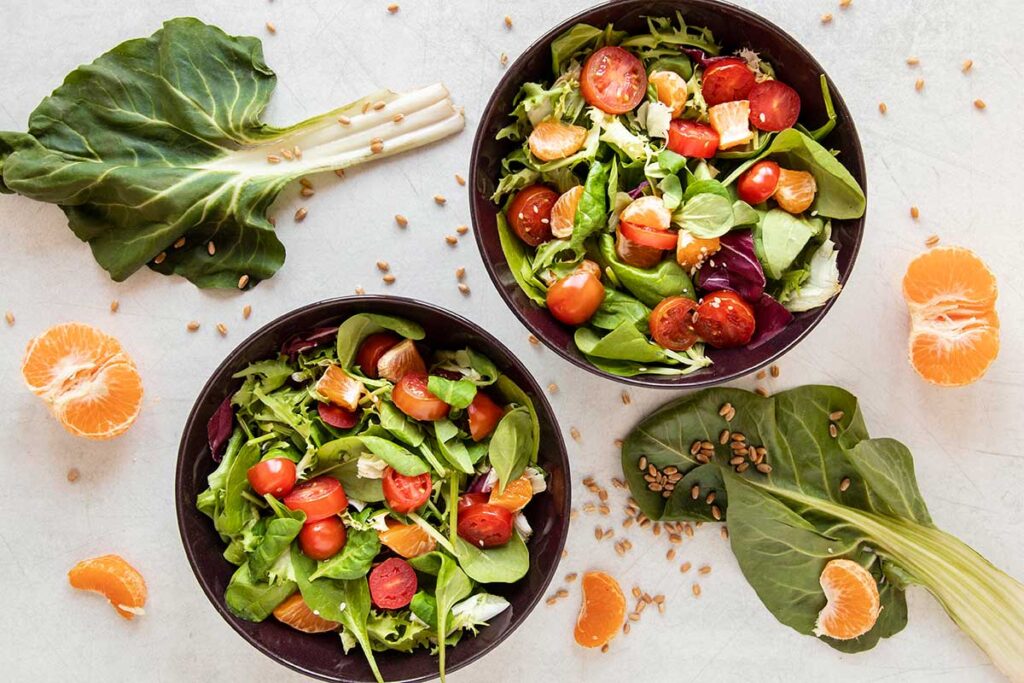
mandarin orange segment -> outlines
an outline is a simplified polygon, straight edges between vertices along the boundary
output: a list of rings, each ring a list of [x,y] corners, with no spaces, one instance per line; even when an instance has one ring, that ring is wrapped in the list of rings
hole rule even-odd
[[[780,169],[778,183],[773,195],[780,208],[794,215],[803,213],[813,204],[817,189],[816,180],[810,172]]]
[[[859,637],[871,630],[878,618],[880,610],[880,601],[877,583],[869,571],[855,562],[844,559],[836,559],[827,563],[820,577],[820,584],[828,601],[819,614],[814,633],[819,636],[823,635],[840,640],[847,640]]]
[[[524,508],[532,500],[533,490],[529,478],[523,476],[507,483],[504,490],[499,493],[497,485],[490,493],[489,503],[507,509],[512,512],[516,512]]]
[[[388,519],[387,524],[387,530],[377,532],[380,542],[404,558],[412,558],[434,551],[437,542],[425,532],[422,528],[415,524],[404,524]]]
[[[644,196],[635,200],[625,207],[620,215],[620,220],[637,225],[664,230],[669,228],[671,223],[671,213],[666,207],[662,199],[654,196]]]
[[[283,623],[305,633],[321,633],[336,630],[341,624],[327,620],[313,613],[303,599],[300,593],[295,593],[284,601],[273,610],[273,616]]]
[[[553,236],[557,238],[565,238],[571,235],[574,225],[575,217],[579,202],[584,190],[583,185],[577,185],[561,195],[553,205],[550,217],[550,226]]]
[[[617,581],[605,572],[588,572],[583,575],[581,583],[582,593],[582,603],[574,631],[575,640],[581,646],[590,648],[601,647],[617,635],[624,621],[626,604],[624,595]]]
[[[909,339],[909,356],[914,369],[926,380],[941,386],[963,386],[982,377],[997,356],[1000,348],[999,321],[995,308],[997,289],[995,277],[983,262],[970,250],[960,247],[942,247],[925,252],[911,262],[903,281],[903,290],[911,318],[911,331]]]
[[[724,150],[747,144],[754,138],[754,133],[749,126],[750,108],[748,100],[725,102],[711,107],[708,114],[710,124],[719,135],[719,149]]]
[[[528,139],[528,144],[532,154],[543,162],[565,158],[577,152],[583,145],[587,135],[587,130],[582,127],[563,123],[553,119],[549,119],[539,123],[535,126]]]
[[[688,96],[687,82],[677,73],[670,71],[653,71],[648,78],[649,82],[655,86],[658,100],[672,111],[673,117],[679,117],[684,109]]]
[[[680,229],[678,233],[678,238],[676,252],[676,260],[682,267],[692,274],[707,258],[719,251],[721,247],[719,237],[701,238],[696,236],[688,230]]]
[[[147,596],[147,588],[144,579],[140,573],[120,556],[112,554],[81,561],[74,566],[68,573],[69,582],[73,588],[97,592],[105,596],[123,618],[131,620],[137,615],[142,614]]]
[[[332,403],[353,412],[358,408],[358,404],[364,388],[362,382],[350,376],[338,365],[330,364],[316,384],[316,391]]]

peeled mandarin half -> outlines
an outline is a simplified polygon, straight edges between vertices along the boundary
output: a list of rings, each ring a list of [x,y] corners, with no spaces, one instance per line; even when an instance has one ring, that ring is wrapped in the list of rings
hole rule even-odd
[[[69,582],[73,588],[97,592],[105,596],[123,618],[130,620],[142,613],[147,597],[147,589],[144,579],[140,573],[120,556],[112,554],[81,561],[68,572]]]
[[[838,558],[827,563],[820,577],[820,584],[828,601],[819,614],[814,633],[819,636],[826,636],[839,640],[847,640],[859,637],[870,631],[876,622],[880,611],[880,601],[877,583],[868,570],[853,561]]]
[[[970,250],[960,247],[941,247],[923,253],[911,262],[903,281],[903,292],[910,314],[909,356],[914,369],[926,380],[941,386],[963,386],[981,378],[999,353],[999,320],[995,308],[997,289],[995,277],[983,262]]]
[[[273,611],[274,617],[283,623],[305,633],[321,633],[335,630],[341,625],[336,622],[327,620],[313,613],[306,604],[300,593],[295,593],[280,604]]]
[[[685,107],[688,96],[687,82],[677,73],[670,71],[653,71],[649,77],[649,82],[655,85],[658,100],[672,111],[673,117],[679,117]]]
[[[133,362],[116,339],[91,326],[79,323],[67,323],[53,327],[29,342],[22,365],[23,377],[29,388],[46,402],[54,415],[70,433],[92,439],[110,439],[126,431],[134,422],[140,412],[143,390],[141,379]]]
[[[581,609],[578,616],[574,631],[575,640],[580,645],[588,648],[601,647],[609,642],[619,631],[624,621],[626,603],[624,595],[617,581],[605,572],[589,572],[584,574],[581,583],[583,597]]]

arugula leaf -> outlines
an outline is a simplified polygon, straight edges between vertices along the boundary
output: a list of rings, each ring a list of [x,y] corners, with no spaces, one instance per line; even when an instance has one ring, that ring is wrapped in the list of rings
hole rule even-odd
[[[417,323],[393,316],[371,313],[358,313],[347,318],[338,328],[337,341],[337,354],[338,364],[345,370],[351,369],[360,345],[363,340],[372,334],[387,331],[393,331],[401,337],[416,341],[421,340],[426,336],[423,328]]]
[[[369,451],[386,462],[399,473],[408,476],[415,476],[429,472],[430,468],[421,458],[400,445],[386,439],[376,436],[365,435],[358,437]]]
[[[225,591],[225,604],[231,612],[240,618],[254,622],[260,622],[267,618],[277,606],[295,592],[296,584],[290,581],[280,582],[276,584],[255,580],[250,573],[249,563],[243,563],[236,569]]]
[[[525,406],[520,406],[506,413],[499,422],[490,440],[488,451],[489,459],[498,476],[498,491],[503,491],[508,482],[518,478],[530,462],[537,445],[534,439],[530,414]]]
[[[331,558],[326,560],[320,561],[316,569],[309,577],[310,581],[315,581],[321,577],[327,577],[333,579],[356,579],[366,576],[370,569],[373,561],[379,552],[381,545],[377,533],[372,530],[357,530],[353,529],[348,532],[344,546],[341,551]]]
[[[452,380],[432,374],[428,378],[428,391],[447,403],[453,408],[461,410],[467,408],[472,402],[477,392],[477,386],[470,380]]]
[[[645,269],[629,265],[620,261],[615,251],[613,236],[606,234],[601,236],[599,244],[601,258],[621,285],[647,306],[654,307],[668,296],[679,295],[694,298],[694,291],[691,279],[684,269],[672,259],[662,260],[655,268]]]
[[[518,532],[514,532],[511,540],[506,545],[487,549],[479,548],[459,537],[456,540],[455,546],[460,565],[468,576],[479,583],[513,583],[525,576],[529,569],[529,552],[525,543]]]

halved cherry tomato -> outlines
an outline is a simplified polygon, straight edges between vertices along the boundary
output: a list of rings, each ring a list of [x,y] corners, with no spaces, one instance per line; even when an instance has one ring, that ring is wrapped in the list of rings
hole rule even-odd
[[[402,412],[413,419],[425,421],[434,421],[446,418],[451,408],[448,404],[430,392],[428,388],[428,374],[419,372],[409,372],[404,375],[395,386],[392,392],[392,401]]]
[[[301,550],[308,557],[315,560],[327,560],[343,549],[347,539],[347,532],[341,519],[335,515],[319,520],[305,524],[300,531],[298,537]]]
[[[620,215],[620,220],[637,225],[664,230],[670,227],[672,215],[671,211],[666,207],[662,198],[653,196],[643,196],[634,200],[624,207]]]
[[[756,82],[754,73],[747,65],[745,61],[736,57],[725,57],[715,60],[706,67],[702,80],[701,91],[708,106],[714,106],[722,103],[746,99]]]
[[[692,299],[681,296],[672,296],[664,299],[654,308],[649,318],[649,324],[652,336],[655,342],[667,349],[678,351],[684,351],[690,348],[698,339],[697,334],[694,329],[693,315],[698,307],[697,302]]]
[[[467,410],[471,438],[478,443],[493,432],[504,413],[503,408],[496,403],[486,394],[478,390]]]
[[[273,458],[259,462],[248,469],[247,477],[254,491],[261,496],[269,494],[279,498],[291,492],[296,482],[297,472],[295,463],[286,458]]]
[[[283,499],[285,506],[293,510],[300,510],[306,513],[306,524],[330,517],[339,513],[344,510],[348,503],[343,487],[337,479],[325,475],[310,480],[298,485],[288,494]]]
[[[432,481],[430,473],[425,473],[415,476],[402,475],[391,467],[386,468],[382,481],[383,494],[388,505],[395,513],[406,514],[420,507],[429,499],[432,489]]]
[[[490,494],[482,492],[468,492],[461,495],[458,500],[458,511],[460,512],[466,508],[483,503],[488,503]]]
[[[620,231],[625,238],[636,244],[661,250],[667,250],[675,248],[677,240],[677,235],[674,231],[658,229],[635,224],[625,221],[619,221]]]
[[[776,80],[768,80],[755,85],[749,94],[750,110],[750,121],[753,126],[763,131],[779,131],[792,127],[798,119],[801,106],[801,101],[797,92],[789,86]]]
[[[685,157],[706,159],[714,156],[718,149],[719,139],[718,133],[709,125],[690,120],[676,119],[671,122],[667,146],[672,151]]]
[[[694,328],[699,337],[715,348],[731,348],[745,345],[752,339],[755,329],[755,315],[750,305],[734,292],[726,290],[720,290],[705,296],[698,307],[694,321]]]
[[[479,548],[491,548],[507,544],[513,535],[513,515],[509,510],[489,503],[481,503],[464,508],[459,514],[457,527],[458,535],[468,542]]]
[[[596,51],[585,61],[580,78],[581,93],[588,104],[596,107],[607,113],[616,115],[628,112],[640,104],[647,90],[647,74],[640,59],[623,48],[612,46],[607,46]]]
[[[319,402],[318,405],[318,412],[321,419],[327,424],[333,427],[341,429],[350,429],[358,423],[359,419],[359,414],[331,404]]]
[[[549,187],[539,184],[526,187],[518,192],[511,203],[507,212],[508,221],[513,230],[522,241],[530,246],[536,246],[552,238],[550,220],[552,208],[559,197],[558,193]]]
[[[590,319],[600,306],[605,296],[605,290],[599,279],[587,270],[580,269],[557,281],[549,287],[546,297],[547,307],[555,318],[568,325],[579,325]]]
[[[662,250],[640,245],[625,237],[622,232],[622,220],[616,228],[616,254],[622,262],[639,268],[652,268],[661,261],[664,254]]]
[[[367,336],[360,345],[356,357],[356,362],[364,376],[374,379],[378,378],[378,363],[381,357],[390,349],[402,341],[401,337],[391,332],[380,332]]]
[[[772,196],[778,184],[780,175],[780,167],[776,162],[765,160],[755,164],[741,175],[737,184],[737,191],[740,199],[750,204],[760,204]]]
[[[372,601],[378,607],[384,609],[398,609],[407,606],[411,601],[418,587],[418,580],[415,572],[408,562],[402,559],[393,557],[386,560],[373,568],[369,575],[369,588]]]

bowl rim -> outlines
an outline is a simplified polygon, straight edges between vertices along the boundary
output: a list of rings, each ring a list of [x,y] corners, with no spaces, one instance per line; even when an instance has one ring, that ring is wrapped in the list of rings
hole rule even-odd
[[[467,186],[474,237],[488,276],[504,303],[527,329],[564,360],[597,376],[628,385],[667,390],[696,389],[722,385],[769,366],[790,351],[812,332],[825,317],[846,288],[852,275],[863,239],[868,207],[868,184],[862,144],[851,113],[832,79],[810,51],[799,41],[773,22],[750,10],[723,0],[675,0],[679,7],[692,6],[714,11],[726,10],[742,16],[745,20],[779,36],[805,55],[811,65],[826,78],[837,117],[837,126],[847,126],[852,139],[853,151],[848,168],[858,173],[865,196],[865,211],[861,217],[852,220],[856,228],[853,244],[845,248],[850,252],[850,260],[842,290],[815,310],[815,314],[804,329],[788,342],[762,361],[717,377],[700,378],[698,373],[667,378],[648,373],[627,377],[606,372],[593,365],[580,355],[571,353],[549,339],[546,333],[534,327],[505,290],[494,263],[487,257],[474,194],[477,183],[481,149],[485,142],[485,122],[496,107],[498,95],[513,82],[521,79],[521,63],[538,49],[547,49],[555,38],[576,23],[587,21],[592,14],[611,8],[623,11],[627,8],[649,4],[644,0],[613,0],[580,11],[565,19],[531,42],[509,66],[494,88],[482,111],[471,149],[469,179]]]
[[[553,408],[533,375],[516,354],[480,325],[456,313],[431,303],[406,297],[374,294],[370,295],[351,295],[320,300],[288,310],[260,327],[235,346],[215,368],[198,393],[182,429],[175,468],[174,487],[175,511],[179,535],[189,565],[204,594],[224,621],[251,646],[277,663],[306,676],[331,683],[347,683],[352,680],[336,676],[326,676],[287,659],[259,641],[241,628],[240,620],[221,605],[212,584],[199,569],[193,547],[188,540],[183,515],[192,503],[183,490],[186,465],[194,455],[186,451],[187,437],[196,429],[205,430],[205,422],[198,420],[203,403],[238,361],[248,347],[261,339],[275,328],[311,311],[320,311],[328,318],[336,307],[357,304],[368,306],[381,302],[414,308],[424,313],[440,316],[464,327],[486,344],[495,346],[511,360],[510,365],[526,379],[534,401],[539,401],[538,415],[550,416],[554,440],[553,453],[564,469],[565,495],[561,511],[555,560],[544,572],[539,588],[523,609],[514,614],[504,632],[464,660],[446,668],[446,674],[460,670],[483,657],[499,646],[523,624],[539,603],[557,572],[568,535],[572,500],[570,459]],[[434,674],[411,678],[389,679],[387,683],[411,683],[436,679]],[[403,654],[410,657],[425,656],[423,649]],[[339,650],[340,656],[347,656]]]

